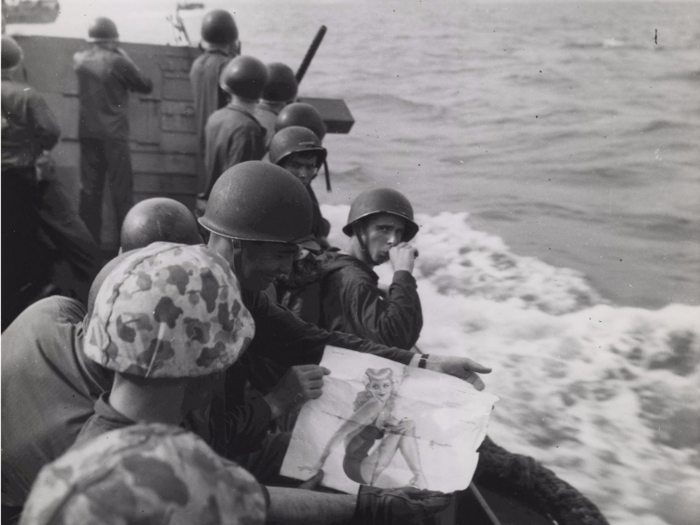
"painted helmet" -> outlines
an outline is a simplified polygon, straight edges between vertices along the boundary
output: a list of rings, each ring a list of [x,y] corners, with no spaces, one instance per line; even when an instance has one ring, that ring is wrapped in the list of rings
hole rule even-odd
[[[279,112],[275,126],[275,132],[291,126],[298,126],[305,127],[314,132],[319,139],[323,140],[326,133],[326,127],[321,115],[315,107],[307,103],[297,102],[286,106]]]
[[[291,155],[296,153],[309,152],[316,153],[318,166],[322,165],[327,156],[327,150],[321,146],[321,141],[312,131],[307,128],[296,126],[292,126],[283,129],[275,134],[270,144],[269,153],[269,159],[273,164],[280,165]]]
[[[21,48],[14,38],[6,35],[2,36],[1,65],[2,70],[8,70],[16,67],[23,61],[23,52]]]
[[[388,188],[379,188],[365,191],[357,197],[351,206],[347,222],[342,231],[350,237],[353,233],[353,225],[359,221],[370,216],[382,213],[392,214],[406,220],[406,229],[403,240],[405,242],[409,241],[415,236],[418,231],[419,227],[414,221],[413,209],[411,204],[403,194],[396,190]]]
[[[211,232],[225,237],[242,240],[294,244],[317,250],[318,246],[313,240],[312,227],[313,205],[308,192],[302,183],[285,169],[267,162],[257,161],[247,161],[231,167],[221,175],[214,185],[203,216],[199,220],[200,224]]]
[[[170,243],[155,243],[135,251],[121,261],[105,279],[97,294],[85,337],[84,352],[87,357],[107,368],[121,373],[154,378],[179,378],[205,376],[224,370],[233,363],[249,344],[254,334],[254,321],[241,300],[239,284],[226,261],[203,245],[190,246]]]
[[[238,39],[238,30],[233,16],[227,10],[212,10],[204,16],[201,26],[201,36],[203,40],[209,43],[222,45],[234,43]]]
[[[202,240],[195,217],[184,204],[169,198],[151,198],[139,202],[130,209],[123,222],[120,237],[120,244],[123,252],[145,247],[154,242],[168,242],[192,245],[201,244]]]
[[[268,79],[268,74],[266,66],[259,60],[250,56],[238,56],[230,61],[223,70],[220,77],[220,87],[228,93],[245,99],[254,100],[260,99],[264,87]]]
[[[294,73],[290,67],[282,63],[271,63],[267,65],[268,71],[268,80],[264,87],[262,95],[262,99],[274,102],[287,102],[292,101],[296,98],[298,90],[298,84]]]
[[[236,464],[217,455],[200,437],[179,427],[161,424],[138,424],[103,434],[71,450],[41,470],[24,507],[22,523],[45,525],[57,523],[129,523],[182,525],[194,523],[264,524],[266,508],[264,491],[251,474]]]
[[[119,36],[116,24],[111,19],[104,17],[98,17],[93,21],[88,30],[88,36],[91,41],[104,41],[117,40]]]

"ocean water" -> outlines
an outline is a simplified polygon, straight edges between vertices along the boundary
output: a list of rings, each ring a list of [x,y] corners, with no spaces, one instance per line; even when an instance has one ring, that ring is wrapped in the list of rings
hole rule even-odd
[[[238,22],[244,53],[297,67],[320,24],[329,31],[303,82],[301,95],[344,98],[357,121],[350,134],[326,137],[334,191],[326,194],[320,179],[315,189],[333,226],[331,241],[343,246],[341,230],[352,198],[368,187],[389,186],[402,190],[413,202],[422,229],[415,242],[420,251],[416,272],[426,320],[419,345],[425,352],[468,356],[495,369],[486,379],[488,389],[500,397],[490,425],[490,436],[508,449],[537,458],[591,498],[614,524],[681,525],[700,523],[700,245],[700,4],[667,2],[562,2],[334,1],[294,2],[251,0],[240,2],[206,2],[208,8],[227,7]],[[8,26],[9,31],[80,37],[97,13],[114,18],[125,41],[178,44],[178,35],[166,20],[176,1],[62,1],[63,13],[53,26]],[[203,11],[189,11],[182,15],[194,43]],[[390,267],[379,268],[383,280],[390,280]]]

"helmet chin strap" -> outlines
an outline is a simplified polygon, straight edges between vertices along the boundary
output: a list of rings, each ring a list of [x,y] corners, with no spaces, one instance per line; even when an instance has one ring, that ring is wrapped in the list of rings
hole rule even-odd
[[[330,177],[327,161],[325,159],[323,162],[323,166],[325,174],[326,188],[327,192],[332,192]]]
[[[359,222],[357,222],[352,225],[354,234],[358,241],[363,254],[370,262],[371,260],[372,265],[377,266],[379,263],[373,259],[365,242],[362,235],[363,231]]]
[[[242,249],[241,241],[237,239],[229,239],[231,242],[232,257],[230,266],[234,274],[239,281],[243,274]],[[236,273],[240,272],[241,277]]]

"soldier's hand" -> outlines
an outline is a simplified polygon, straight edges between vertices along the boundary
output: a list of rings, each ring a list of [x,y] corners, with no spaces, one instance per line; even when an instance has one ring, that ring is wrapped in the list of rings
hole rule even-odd
[[[264,397],[272,409],[273,417],[277,417],[302,404],[311,399],[316,399],[321,396],[324,376],[330,374],[330,369],[316,365],[311,364],[291,367],[271,392]]]
[[[417,524],[436,523],[435,515],[448,507],[453,499],[453,495],[434,491],[420,490],[413,487],[406,487],[394,489],[381,489],[362,485],[359,490],[355,514],[349,523],[353,525],[383,525],[392,523],[411,524]]]
[[[391,248],[389,252],[390,260],[394,271],[404,270],[412,273],[413,271],[415,259],[418,253],[416,249],[410,244],[402,242]]]
[[[426,369],[455,376],[472,384],[479,392],[485,388],[485,384],[479,376],[478,373],[490,373],[492,369],[467,358],[435,355],[431,354],[426,362]]]
[[[304,482],[299,485],[298,489],[312,490],[316,489],[320,484],[323,479],[324,475],[323,470],[318,469],[314,475],[310,478]]]

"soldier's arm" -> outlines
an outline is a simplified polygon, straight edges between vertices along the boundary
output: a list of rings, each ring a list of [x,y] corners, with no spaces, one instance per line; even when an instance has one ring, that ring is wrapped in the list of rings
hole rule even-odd
[[[50,150],[55,146],[59,139],[61,132],[58,122],[45,100],[40,94],[32,91],[29,101],[29,107],[36,141],[40,146],[42,150]]]
[[[425,359],[423,365],[426,369],[454,376],[469,382],[478,390],[483,390],[484,384],[478,374],[488,373],[492,370],[468,358],[438,355],[422,356],[406,350],[385,346],[341,332],[327,332],[309,323],[305,323],[290,311],[272,302],[263,293],[256,293],[253,300],[246,300],[246,305],[253,316],[256,324],[256,335],[247,352],[257,352],[287,366],[310,363],[318,364],[322,357],[325,346],[329,345],[372,354],[414,367],[421,365],[421,359]]]
[[[129,90],[147,94],[151,92],[153,88],[153,83],[151,79],[143,74],[133,61],[125,53],[121,52],[121,56],[115,65],[115,70],[121,77],[122,82],[124,83]]]
[[[285,308],[273,303],[263,294],[258,294],[252,303],[246,305],[254,316],[256,324],[256,335],[248,351],[257,352],[287,366],[310,363],[319,364],[325,345],[330,345],[366,353],[370,353],[408,365],[415,354],[408,351],[381,345],[368,340],[361,339],[353,335],[339,332],[328,332],[302,320]]]
[[[352,517],[355,511],[357,497],[353,495],[343,494],[330,494],[290,488],[278,487],[267,487],[270,495],[270,504],[267,515],[268,522],[273,523],[301,524],[318,525],[332,523],[347,523]]]
[[[267,523],[307,524],[316,525],[335,523],[343,523],[353,525],[380,525],[398,523],[409,525],[416,525],[426,523],[435,523],[435,515],[448,507],[452,500],[452,495],[408,487],[393,489],[380,489],[373,487],[361,486],[357,495],[319,493],[308,490],[277,487],[268,487],[270,502],[267,514]]]
[[[409,349],[415,344],[423,322],[420,300],[418,296],[415,278],[407,271],[395,272],[388,296],[384,297],[382,292],[371,280],[358,272],[353,275],[353,279],[337,280],[339,294],[345,319],[342,324],[348,323],[360,330],[356,334],[388,346]]]

